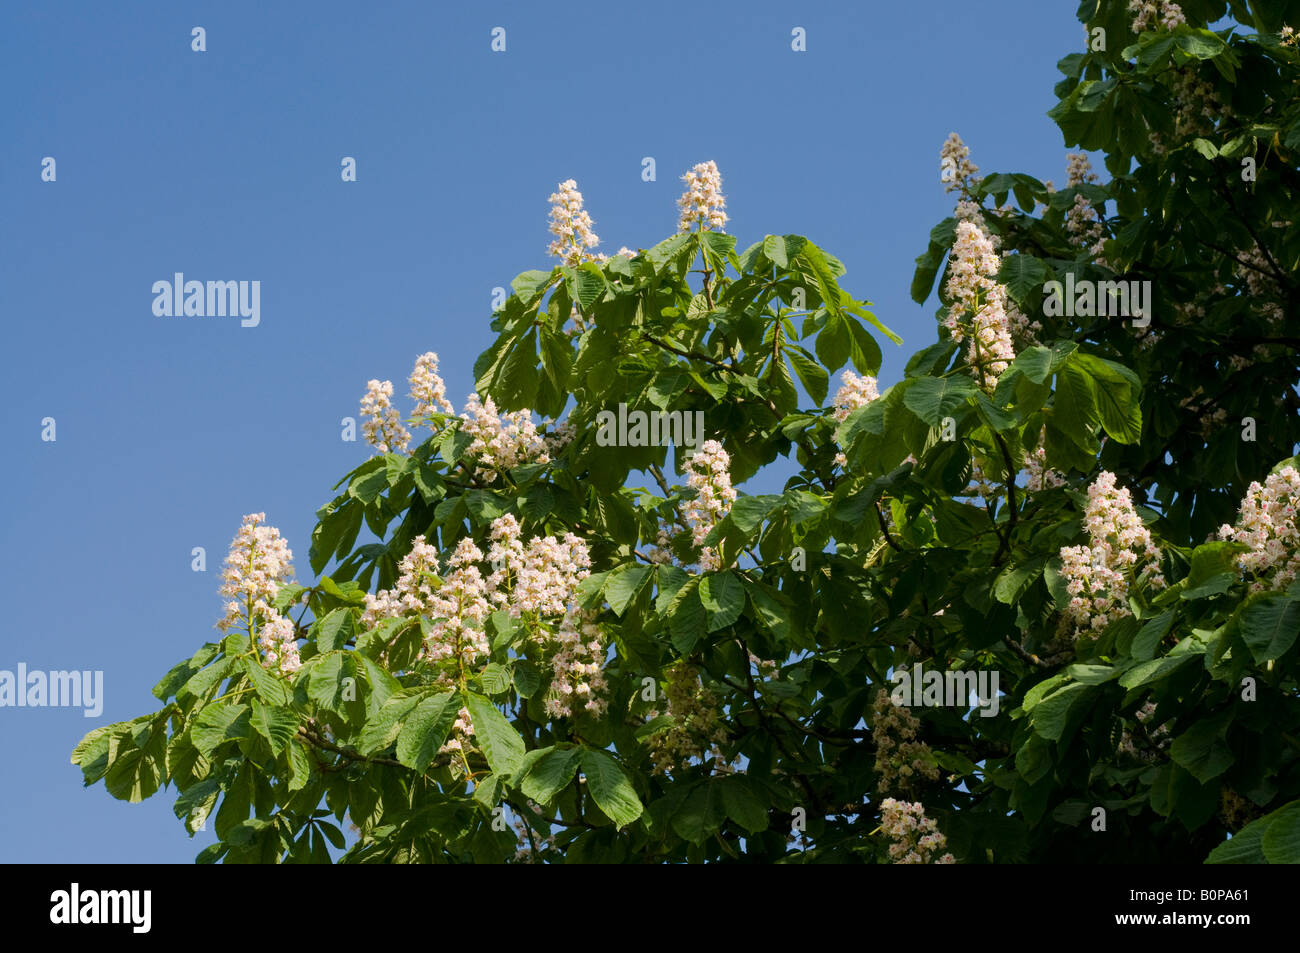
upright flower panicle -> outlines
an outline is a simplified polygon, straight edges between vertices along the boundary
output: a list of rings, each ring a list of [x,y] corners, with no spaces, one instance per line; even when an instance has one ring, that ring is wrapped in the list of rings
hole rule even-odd
[[[1025,489],[1032,492],[1065,486],[1067,481],[1062,474],[1047,466],[1045,442],[1046,434],[1045,427],[1040,430],[1037,447],[1032,450],[1026,450],[1023,455],[1023,462],[1027,475]]]
[[[553,672],[545,709],[554,717],[571,716],[580,708],[597,714],[605,709],[605,644],[593,614],[583,613],[577,606],[577,587],[590,573],[591,558],[586,543],[571,533],[523,540],[517,519],[509,513],[494,520],[489,531],[491,544],[486,557],[470,538],[461,539],[448,561],[445,577],[439,575],[437,552],[420,536],[400,564],[401,574],[393,589],[366,596],[362,623],[370,627],[387,618],[418,617],[426,618],[421,659],[440,668],[435,682],[451,687],[486,663],[491,651],[483,625],[490,612],[501,608],[526,622],[534,657],[547,660]],[[486,561],[493,566],[485,578],[479,565]],[[447,750],[460,750],[454,736]],[[462,733],[467,739],[473,727]]]
[[[703,547],[703,541],[728,512],[738,495],[732,487],[729,470],[730,457],[717,440],[707,440],[685,463],[689,486],[696,491],[696,497],[683,505],[683,515],[692,532],[693,544],[700,549],[699,565],[702,571],[714,571],[722,568],[720,556],[712,547]]]
[[[986,226],[983,207],[975,202],[964,198],[959,200],[954,210],[954,218],[959,222],[970,222],[982,228]],[[996,249],[999,240],[990,234],[990,240]]]
[[[455,414],[454,407],[447,399],[445,382],[438,374],[439,358],[435,352],[427,352],[418,358],[409,379],[411,396],[416,402],[414,413],[415,418],[427,417],[436,413]]]
[[[895,704],[888,692],[882,689],[878,692],[872,707],[873,716],[871,728],[872,740],[876,748],[875,768],[880,792],[894,791],[899,793],[912,790],[920,779],[935,781],[940,776],[931,749],[923,742],[915,741],[920,725],[919,720],[905,707]]]
[[[596,258],[589,250],[599,245],[599,239],[592,230],[593,222],[588,212],[584,211],[582,194],[577,190],[577,181],[568,178],[557,186],[558,191],[550,196],[551,209],[549,230],[555,237],[548,247],[548,254],[561,258],[564,264],[572,266]]]
[[[1253,577],[1249,587],[1254,591],[1287,589],[1300,575],[1300,530],[1297,526],[1297,510],[1300,506],[1300,473],[1291,465],[1267,477],[1264,483],[1252,482],[1240,506],[1239,517],[1236,526],[1223,525],[1219,532],[1220,538],[1248,545],[1251,550],[1238,556],[1238,564],[1242,571]]]
[[[934,859],[934,855],[947,847],[946,838],[939,831],[936,822],[927,816],[923,805],[919,802],[907,802],[887,798],[880,802],[882,814],[881,829],[892,842],[888,850],[891,861],[896,864],[955,864],[955,859],[951,853],[944,853]]]
[[[292,553],[277,528],[264,525],[265,513],[256,513],[245,516],[225,561],[220,592],[231,600],[225,605],[225,613],[216,626],[225,633],[242,621],[249,636],[262,650],[261,660],[264,668],[288,675],[300,668],[296,625],[272,607],[282,585],[290,583],[293,576]]]
[[[566,533],[562,540],[554,536],[534,537],[523,543],[519,524],[513,515],[506,514],[493,521],[490,528],[491,545],[487,557],[495,569],[487,579],[494,605],[509,609],[513,616],[563,615],[569,609],[578,585],[589,574],[591,561],[587,544],[573,533]]]
[[[1136,14],[1130,26],[1134,33],[1141,33],[1148,29],[1158,28],[1170,30],[1187,22],[1179,4],[1170,0],[1130,0],[1128,10]]]
[[[977,277],[969,273],[972,264],[980,274],[990,277],[998,275],[1002,260],[997,254],[1002,240],[989,229],[984,208],[972,198],[974,187],[981,181],[976,175],[978,168],[969,160],[970,150],[956,133],[951,133],[940,152],[946,190],[961,193],[953,213],[961,235],[963,225],[974,231],[969,234],[979,236],[979,248],[967,248],[979,258],[959,263],[955,247],[951,266],[959,265],[968,272],[962,280],[968,296],[963,308],[972,316],[981,355],[978,364],[974,362],[974,352],[967,355],[972,361],[972,372],[992,391],[1004,363],[1001,355],[1009,353],[1013,358],[1016,343],[1026,346],[1038,344],[1037,334],[1042,328],[1042,324],[1023,315],[1010,300],[1004,288],[994,282],[980,283],[980,287],[970,284]],[[970,329],[961,328],[962,317],[954,311],[944,323],[950,330],[957,330],[954,338],[959,344]],[[978,314],[972,307],[982,295],[989,295],[988,313]],[[1001,218],[1014,214],[1012,206],[1008,204],[991,211],[994,216]]]
[[[1132,582],[1145,579],[1152,588],[1164,588],[1165,580],[1159,569],[1161,553],[1136,511],[1127,488],[1117,487],[1114,473],[1103,471],[1089,488],[1083,524],[1091,541],[1088,546],[1063,547],[1059,552],[1063,563],[1062,573],[1071,598],[1064,610],[1065,618],[1073,623],[1075,636],[1087,630],[1099,631],[1112,621],[1132,614],[1127,602]]]
[[[963,221],[957,223],[957,237],[950,257],[949,278],[946,289],[953,302],[944,324],[955,342],[961,343],[969,337],[967,359],[972,375],[984,390],[992,394],[1001,375],[1015,358],[1006,288],[995,280],[1001,263],[988,234],[973,222]]]
[[[433,589],[440,584],[437,550],[421,535],[413,540],[410,550],[399,563],[400,574],[393,589],[365,595],[365,609],[362,616],[363,625],[371,626],[383,619],[407,615],[430,614],[433,608]]]
[[[462,421],[461,430],[474,438],[466,453],[477,460],[482,470],[504,471],[526,463],[550,463],[547,441],[539,432],[528,411],[523,410],[501,415],[491,397],[482,402],[476,393],[467,398],[464,411],[460,416]]]
[[[951,132],[941,148],[941,169],[945,171],[945,191],[956,191],[967,192],[974,183],[978,181],[976,175],[980,169],[970,160],[970,150],[956,132]]]
[[[386,618],[422,616],[433,621],[426,627],[420,658],[432,664],[446,662],[455,663],[441,672],[439,683],[453,685],[460,669],[472,669],[491,652],[482,624],[491,610],[484,580],[476,563],[483,559],[482,553],[469,538],[462,539],[449,559],[445,579],[440,575],[437,552],[422,535],[413,540],[411,549],[398,566],[401,572],[393,589],[366,595],[362,622],[369,627]]]
[[[1085,195],[1076,193],[1072,207],[1067,210],[1065,216],[1065,229],[1074,241],[1087,247],[1090,256],[1100,264],[1107,264],[1100,257],[1104,247],[1105,233],[1097,210]],[[1099,178],[1092,170],[1089,158],[1083,153],[1067,153],[1067,188],[1075,188],[1087,184],[1095,184]]]
[[[366,439],[380,453],[401,453],[406,451],[410,440],[410,433],[403,424],[400,414],[392,405],[393,384],[389,380],[381,381],[373,379],[367,382],[367,391],[361,402],[361,412],[365,418],[363,425],[363,432]]]
[[[838,422],[842,422],[854,411],[879,398],[876,378],[869,375],[859,376],[847,368],[842,374],[842,382],[832,401],[834,419]]]
[[[1092,171],[1091,162],[1086,153],[1067,153],[1067,188],[1076,187],[1083,184],[1094,184],[1098,182],[1098,176]]]
[[[552,684],[545,702],[545,711],[552,717],[573,717],[578,706],[594,715],[601,715],[607,708],[606,694],[608,686],[603,672],[606,650],[600,627],[594,622],[596,613],[574,609],[567,612],[552,641],[555,652],[551,662]]]
[[[1263,317],[1271,330],[1282,331],[1286,318],[1285,310],[1280,302],[1286,300],[1286,294],[1274,276],[1273,261],[1258,241],[1252,240],[1250,245],[1233,256],[1237,262],[1233,269],[1234,275],[1259,314]],[[1274,222],[1275,226],[1290,227],[1292,222]]]
[[[666,684],[665,691],[667,724],[648,736],[647,741],[655,774],[669,774],[688,765],[692,760],[712,757],[715,763],[724,763],[719,746],[727,739],[719,695],[702,683],[698,669],[682,659],[665,669]],[[658,711],[650,711],[651,719],[658,717]]]
[[[688,187],[678,201],[680,208],[679,231],[688,233],[697,222],[703,230],[724,231],[728,218],[724,210],[725,200],[721,190],[722,179],[715,161],[711,160],[697,165],[682,177]]]

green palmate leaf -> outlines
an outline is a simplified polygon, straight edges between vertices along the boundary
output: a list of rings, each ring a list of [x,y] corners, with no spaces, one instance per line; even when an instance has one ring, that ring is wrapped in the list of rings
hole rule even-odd
[[[778,412],[783,415],[791,412],[797,407],[798,401],[797,393],[791,376],[785,361],[779,357],[770,362],[762,377],[762,384],[776,407]]]
[[[84,784],[88,786],[102,779],[108,768],[108,752],[111,733],[122,731],[122,723],[118,723],[99,727],[87,733],[72,752],[71,761],[82,769]]]
[[[1131,372],[1111,362],[1087,354],[1074,354],[1073,359],[1074,364],[1090,374],[1095,384],[1094,391],[1101,424],[1109,436],[1120,443],[1131,444],[1137,443],[1141,439],[1142,422],[1137,390],[1137,381]]]
[[[834,315],[841,314],[840,298],[841,293],[833,272],[826,257],[820,249],[808,241],[794,259],[794,264],[804,273],[811,277],[827,311]]]
[[[1300,864],[1300,801],[1289,804],[1268,816],[1272,821],[1263,832],[1260,843],[1264,856],[1269,864]]]
[[[757,496],[742,495],[737,497],[731,508],[729,515],[736,527],[744,533],[750,533],[757,529],[782,502],[782,496],[769,494]]]
[[[675,594],[668,609],[669,626],[674,647],[682,654],[689,653],[705,633],[707,617],[700,595],[700,581],[698,577],[691,577]]]
[[[511,287],[515,294],[524,302],[531,302],[544,288],[552,279],[554,273],[537,270],[531,270],[520,273],[511,283]]]
[[[511,686],[511,677],[510,672],[506,667],[495,662],[490,662],[484,668],[480,675],[480,681],[485,692],[489,695],[497,695],[505,693]]]
[[[739,577],[730,571],[704,576],[699,585],[700,600],[707,615],[708,623],[708,633],[718,631],[731,625],[739,617],[745,606],[745,588]]]
[[[1071,711],[1094,690],[1089,686],[1075,682],[1066,685],[1059,690],[1046,697],[1034,707],[1031,716],[1031,721],[1036,732],[1045,738],[1054,741],[1060,739],[1065,728]]]
[[[517,659],[512,666],[512,681],[515,689],[521,697],[528,698],[532,697],[541,686],[541,676],[537,667],[526,659]]]
[[[1035,383],[1044,383],[1069,357],[1078,348],[1074,342],[1058,342],[1051,347],[1036,345],[1022,350],[1016,357],[1007,373],[1018,370]]]
[[[943,259],[955,241],[956,229],[956,219],[949,217],[931,229],[927,251],[916,258],[916,268],[910,290],[911,297],[918,304],[924,303],[930,294]]]
[[[475,783],[473,794],[473,800],[490,811],[499,803],[502,786],[501,779],[494,775],[490,775],[480,779]]]
[[[854,321],[848,321],[851,339],[850,358],[860,374],[877,375],[881,366],[882,356],[879,345],[871,334],[862,324]],[[896,344],[902,344],[901,339],[877,319],[873,313],[855,304],[847,304],[844,310],[870,323],[879,331]]]
[[[581,581],[578,586],[575,595],[580,606],[587,609],[597,608],[603,599],[603,590],[609,575],[607,571],[592,574]]]
[[[975,392],[975,404],[981,420],[993,430],[1000,432],[1006,431],[1018,426],[1021,420],[1014,414],[1009,413],[1001,408],[982,391]]]
[[[242,661],[244,669],[248,675],[258,697],[264,702],[273,706],[282,706],[288,703],[289,697],[289,692],[283,681],[268,671],[258,662],[250,657],[244,657]]]
[[[1237,572],[1237,557],[1250,548],[1238,542],[1226,541],[1213,541],[1196,547],[1191,554],[1191,564],[1187,579],[1188,587],[1200,586],[1212,578],[1226,572],[1231,573]]]
[[[692,577],[686,572],[678,567],[669,565],[658,565],[656,569],[656,584],[655,611],[662,615],[668,613],[677,594]]]
[[[541,337],[541,353],[544,370],[556,388],[563,390],[568,386],[573,359],[573,354],[568,341],[564,336],[544,328]]]
[[[581,752],[581,769],[586,779],[588,790],[599,808],[620,829],[637,820],[643,812],[643,807],[633,787],[617,761],[609,754],[602,750],[583,748]]]
[[[587,262],[577,268],[574,273],[575,291],[571,294],[582,310],[586,311],[605,293],[606,283],[599,266],[592,262]]]
[[[215,643],[208,643],[196,652],[191,658],[176,665],[153,687],[153,695],[160,700],[165,700],[173,695],[197,672],[218,654],[220,647]]]
[[[1091,376],[1072,361],[1062,365],[1057,374],[1057,387],[1053,410],[1053,419],[1057,429],[1085,451],[1090,451],[1093,431],[1098,422],[1096,386]]]
[[[490,765],[495,773],[504,777],[513,776],[525,751],[525,744],[518,732],[505,717],[487,698],[471,692],[465,701],[474,727],[474,733]]]
[[[1205,783],[1223,773],[1235,760],[1226,740],[1227,729],[1232,719],[1232,714],[1230,710],[1220,715],[1198,721],[1175,739],[1170,749],[1170,756],[1200,782]]]
[[[717,257],[735,262],[735,253],[736,237],[727,233],[712,231],[705,231],[701,235],[704,245]]]
[[[166,754],[166,709],[158,716],[152,716],[151,723],[120,733],[111,733],[107,735],[106,768],[104,779],[106,788],[113,797],[134,803],[152,796],[158,789],[164,777]]]
[[[1042,574],[1046,563],[1046,557],[1040,557],[1019,566],[1010,566],[999,575],[995,583],[994,590],[995,597],[1000,601],[1007,604],[1014,604],[1018,602],[1028,586]]]
[[[373,714],[394,694],[402,688],[401,683],[377,662],[368,656],[358,654],[354,657],[359,663],[371,688],[366,700],[368,714]]]
[[[673,236],[657,244],[646,251],[645,256],[657,269],[661,269],[689,249],[694,239],[693,233],[682,233]]]
[[[1295,643],[1300,633],[1300,600],[1279,594],[1260,594],[1251,596],[1238,612],[1237,621],[1242,636],[1257,663],[1262,664],[1272,659],[1281,658]]]
[[[373,503],[388,486],[387,470],[375,470],[357,477],[349,485],[348,494],[366,505]]]
[[[537,336],[535,328],[530,328],[510,350],[501,364],[499,374],[486,388],[500,395],[503,409],[511,410],[531,405],[537,388]]]
[[[1190,652],[1171,654],[1138,664],[1120,676],[1120,685],[1127,689],[1138,688],[1149,683],[1163,679],[1190,661],[1194,660],[1197,656]]]
[[[1145,622],[1134,638],[1129,652],[1133,658],[1144,661],[1152,659],[1156,649],[1168,633],[1174,620],[1174,613],[1170,611],[1164,611]]]
[[[940,427],[945,417],[957,417],[966,409],[968,400],[976,394],[978,389],[973,379],[963,374],[943,378],[916,378],[903,396],[903,404],[931,427]]]
[[[805,390],[818,407],[825,401],[829,386],[829,376],[826,370],[795,347],[788,347],[785,352]]]
[[[818,358],[829,372],[837,370],[848,360],[851,341],[850,331],[848,327],[849,321],[841,316],[829,316],[826,323],[818,334],[815,343],[815,351]]]
[[[768,235],[763,239],[761,246],[763,254],[780,269],[788,269],[790,256],[796,254],[803,243],[803,239],[796,236],[784,236]],[[789,248],[792,239],[798,243],[793,248]]]
[[[203,697],[223,680],[231,675],[232,671],[237,671],[239,666],[235,659],[228,657],[223,657],[203,668],[190,677],[176,694],[178,698],[187,697]]]
[[[492,643],[492,648],[494,652],[508,647],[516,643],[519,639],[527,634],[527,628],[520,619],[513,616],[506,610],[497,610],[490,615],[487,631],[493,634]]]
[[[298,684],[302,685],[305,680],[307,697],[321,707],[342,714],[346,714],[348,702],[356,702],[356,664],[353,655],[344,651],[336,651],[315,657],[299,671]]]
[[[908,361],[905,370],[905,376],[912,377],[942,376],[959,345],[950,340],[941,340],[915,353]]]
[[[720,785],[706,781],[695,786],[672,818],[672,827],[677,834],[690,842],[698,844],[714,833],[722,824],[726,816]]]
[[[343,648],[345,644],[354,635],[354,615],[352,610],[339,608],[331,611],[313,625],[315,638],[320,652],[327,652]]]
[[[209,778],[190,786],[176,801],[173,809],[177,818],[184,820],[187,832],[191,834],[206,828],[206,821],[215,807],[221,791],[220,782],[214,778]]]
[[[248,705],[226,702],[214,702],[203,707],[192,723],[190,729],[191,738],[198,751],[206,758],[210,758],[214,751],[226,741],[248,737],[250,729],[249,720],[249,709]]]
[[[795,629],[792,623],[790,610],[765,590],[762,584],[745,579],[744,583],[754,612],[765,628],[783,643],[791,643],[795,637]]]
[[[416,689],[402,689],[393,695],[368,719],[361,732],[357,745],[362,754],[371,755],[385,748],[396,740],[403,727],[406,718],[424,698],[424,693]]]
[[[726,816],[734,820],[751,833],[757,833],[764,830],[769,826],[767,809],[755,793],[753,785],[743,776],[737,775],[721,779],[719,783],[722,803]]]
[[[397,738],[396,757],[399,762],[417,772],[423,772],[433,760],[449,734],[459,709],[459,700],[456,692],[444,692],[423,697],[406,716]],[[386,735],[389,729],[383,728],[377,723],[374,732],[368,740],[373,743],[375,739]]]
[[[336,582],[330,576],[325,576],[320,579],[319,589],[343,603],[353,605],[361,605],[364,601],[364,592],[355,581]]]
[[[1273,819],[1271,814],[1249,824],[1231,838],[1214,849],[1206,859],[1206,864],[1260,864],[1269,863],[1262,849],[1262,840]]]
[[[168,744],[166,756],[166,774],[169,780],[175,784],[179,790],[184,790],[193,783],[209,775],[212,766],[199,752],[193,744],[188,729],[179,733],[174,732]]]
[[[525,795],[540,804],[548,804],[573,779],[578,769],[583,754],[580,748],[553,748],[534,761],[520,780],[518,785]]]
[[[283,752],[296,733],[300,722],[300,715],[290,708],[267,705],[255,700],[252,704],[250,721],[253,729],[267,741],[273,753],[277,755]]]
[[[1045,263],[1039,259],[1024,253],[1006,255],[1003,259],[998,278],[999,282],[1006,286],[1015,300],[1019,302],[1025,302],[1035,289],[1041,289],[1048,275],[1048,269]]]
[[[652,567],[643,564],[627,563],[610,572],[604,586],[604,596],[615,614],[621,616],[649,579]]]

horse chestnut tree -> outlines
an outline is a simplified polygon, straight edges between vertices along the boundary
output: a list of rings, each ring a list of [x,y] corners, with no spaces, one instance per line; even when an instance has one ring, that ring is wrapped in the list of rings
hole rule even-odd
[[[133,802],[174,787],[177,814],[191,832],[211,821],[218,837],[200,862],[643,862],[718,861],[918,863],[1300,861],[1300,581],[1297,365],[1300,243],[1300,54],[1293,29],[1300,2],[1084,0],[1085,49],[1062,58],[1055,118],[1069,147],[1104,154],[1105,183],[1083,150],[1070,154],[1064,189],[1015,171],[982,175],[955,133],[942,147],[939,180],[955,196],[954,216],[934,226],[911,287],[918,304],[938,290],[937,340],[916,352],[892,387],[879,388],[880,339],[898,340],[842,282],[845,265],[807,237],[770,234],[743,248],[727,230],[721,176],[711,162],[687,173],[678,232],[651,247],[603,255],[574,181],[552,195],[553,269],[521,273],[492,321],[497,340],[475,365],[477,391],[457,413],[430,352],[416,358],[407,405],[389,381],[370,381],[362,406],[372,451],[320,510],[307,557],[313,581],[295,581],[289,546],[259,513],[245,518],[227,559],[221,632],[157,683],[160,711],[91,731],[72,754],[87,782]],[[766,468],[785,479],[781,493],[746,493],[743,486]]]

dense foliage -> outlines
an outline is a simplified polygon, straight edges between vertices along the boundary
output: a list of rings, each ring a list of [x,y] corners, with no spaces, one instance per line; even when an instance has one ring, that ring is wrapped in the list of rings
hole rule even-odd
[[[845,265],[805,237],[769,235],[742,250],[729,234],[713,164],[688,172],[680,232],[649,249],[601,257],[574,182],[553,196],[556,268],[521,273],[492,321],[498,340],[476,363],[478,396],[457,416],[428,353],[411,377],[416,413],[400,417],[388,382],[372,381],[365,406],[374,455],[342,480],[311,537],[312,586],[290,583],[284,541],[251,517],[232,547],[223,634],[159,681],[160,712],[90,732],[73,755],[87,781],[134,801],[174,784],[177,814],[192,832],[211,818],[220,839],[200,861],[328,861],[330,842],[350,861],[698,861],[1027,862],[1300,860],[1300,582],[1297,366],[1300,240],[1300,51],[1285,23],[1300,21],[1300,3],[1084,1],[1085,50],[1063,58],[1055,117],[1069,146],[1105,153],[1105,183],[1075,154],[1063,190],[1018,172],[979,176],[959,138],[944,144],[942,178],[958,200],[955,216],[935,226],[911,287],[918,303],[939,290],[939,340],[912,356],[903,379],[877,394],[881,339],[894,337],[841,282]],[[998,673],[999,702],[893,705],[891,672]],[[696,456],[631,435],[636,411],[703,417]],[[769,466],[791,475],[782,492],[755,496],[731,489]],[[1125,282],[1128,304],[1116,303],[1105,282]],[[330,818],[356,826],[350,845]],[[1240,24],[1207,30],[1227,12]]]

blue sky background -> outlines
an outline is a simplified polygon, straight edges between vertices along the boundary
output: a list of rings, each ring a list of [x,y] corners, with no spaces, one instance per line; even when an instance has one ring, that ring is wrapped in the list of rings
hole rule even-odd
[[[455,405],[472,389],[472,361],[488,345],[491,290],[530,268],[547,268],[547,197],[562,178],[576,178],[605,250],[651,245],[674,232],[681,173],[698,161],[716,159],[741,248],[768,233],[804,233],[846,263],[845,285],[906,340],[902,349],[885,342],[881,389],[898,378],[907,356],[936,339],[933,301],[920,308],[908,298],[914,258],[953,203],[938,180],[938,149],[950,130],[961,132],[982,172],[1023,171],[1063,184],[1066,148],[1049,118],[1057,59],[1084,46],[1074,2],[748,3],[280,3],[4,3],[0,16],[0,310],[4,324],[1,574],[8,596],[0,636],[0,669],[103,669],[106,707],[96,720],[78,710],[0,708],[0,861],[190,861],[213,835],[188,836],[173,815],[171,791],[134,806],[83,786],[68,753],[88,729],[157,709],[150,687],[173,665],[215,635],[220,564],[244,514],[260,511],[286,535],[305,579],[310,532],[335,480],[368,456],[365,444],[340,441],[340,418],[357,413],[367,378],[392,378],[406,412],[405,380],[418,353],[436,349]],[[155,318],[151,285],[179,271],[196,280],[261,280],[261,326],[244,329],[237,318]],[[356,157],[359,182],[340,182],[341,157]],[[192,27],[207,29],[207,53],[190,51]],[[490,51],[492,27],[507,28],[507,52]],[[41,418],[57,418],[57,442],[41,442]],[[192,547],[207,548],[207,573],[191,571]],[[792,27],[807,30],[807,53],[790,51]],[[656,158],[658,181],[641,181],[641,157]],[[42,157],[57,159],[57,182],[41,182]]]

